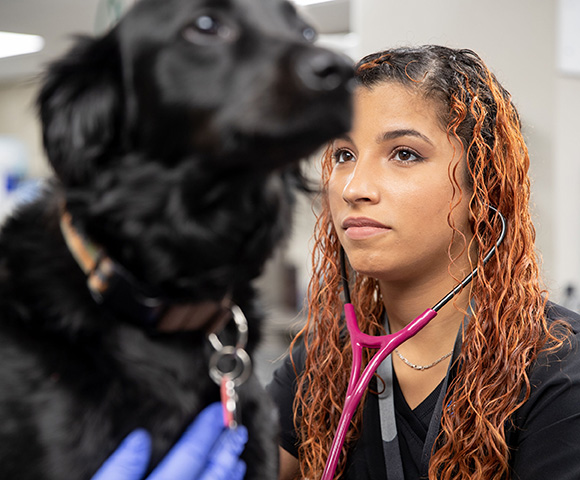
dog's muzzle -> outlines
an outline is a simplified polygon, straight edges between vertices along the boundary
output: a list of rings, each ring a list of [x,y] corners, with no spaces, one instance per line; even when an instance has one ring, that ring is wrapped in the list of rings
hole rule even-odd
[[[351,62],[345,57],[327,50],[319,48],[302,49],[294,55],[293,60],[294,66],[293,71],[298,81],[310,90],[315,91],[325,91],[329,92],[337,89],[342,86],[347,86],[350,81],[353,77],[353,70]]]

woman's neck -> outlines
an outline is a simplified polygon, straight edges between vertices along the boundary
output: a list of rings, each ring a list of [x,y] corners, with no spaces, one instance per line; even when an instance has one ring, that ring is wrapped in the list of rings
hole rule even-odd
[[[414,409],[429,395],[445,376],[451,358],[448,354],[453,351],[457,334],[463,321],[463,311],[467,311],[470,297],[469,286],[442,308],[435,317],[420,331],[397,348],[397,354],[392,355],[393,367],[403,394],[410,408]],[[439,279],[440,280],[409,288],[401,288],[400,282],[395,286],[379,281],[391,333],[398,331],[427,309],[432,307],[456,285],[452,278],[450,282]],[[407,362],[424,367],[421,371],[411,367]]]
[[[390,331],[393,333],[402,329],[427,309],[431,308],[445,296],[457,284],[450,276],[449,279],[431,281],[410,287],[399,282],[391,283],[384,281],[379,282],[385,308],[389,322]],[[437,316],[414,337],[407,342],[414,345],[418,348],[429,347],[439,350],[435,345],[447,350],[453,343],[464,316],[463,312],[468,309],[470,293],[468,287],[457,295],[445,306],[439,311]]]

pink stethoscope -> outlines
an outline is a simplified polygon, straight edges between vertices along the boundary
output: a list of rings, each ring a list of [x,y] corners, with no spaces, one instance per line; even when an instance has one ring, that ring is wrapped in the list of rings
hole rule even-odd
[[[356,409],[366,389],[376,370],[385,358],[404,342],[415,335],[435,317],[440,309],[446,304],[470,282],[477,273],[478,266],[469,274],[452,290],[432,308],[426,310],[403,329],[395,333],[381,336],[371,336],[360,331],[354,307],[350,302],[350,295],[346,271],[344,251],[341,247],[340,257],[345,300],[344,309],[347,327],[350,337],[353,356],[352,367],[343,409],[321,480],[333,480],[341,451],[344,444],[346,433]],[[502,227],[498,240],[483,259],[483,266],[487,263],[503,240],[506,232],[506,221],[502,214],[495,208],[490,206],[500,219]],[[362,354],[363,347],[378,349],[361,375]]]

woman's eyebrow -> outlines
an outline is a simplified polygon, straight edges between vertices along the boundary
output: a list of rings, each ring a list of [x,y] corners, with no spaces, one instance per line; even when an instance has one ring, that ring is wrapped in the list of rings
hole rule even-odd
[[[345,133],[337,137],[333,140],[333,142],[339,140],[347,142],[352,144],[353,142],[351,138],[348,134]]]
[[[377,143],[381,143],[385,141],[391,140],[406,136],[411,136],[419,138],[425,141],[431,145],[434,143],[426,136],[420,132],[416,130],[412,129],[397,129],[382,133],[377,136]]]

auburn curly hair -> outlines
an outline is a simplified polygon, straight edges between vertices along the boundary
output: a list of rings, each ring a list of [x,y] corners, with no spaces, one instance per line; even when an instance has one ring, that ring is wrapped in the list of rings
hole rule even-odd
[[[563,341],[549,330],[544,315],[547,294],[542,288],[534,245],[535,231],[529,213],[529,156],[522,134],[519,116],[509,95],[475,52],[436,46],[392,49],[366,56],[355,66],[359,89],[395,81],[438,103],[440,121],[449,138],[458,140],[464,149],[460,157],[467,160],[470,204],[474,235],[467,252],[479,252],[469,262],[480,269],[470,288],[474,306],[470,322],[464,334],[457,375],[449,389],[444,404],[453,406],[443,410],[440,433],[430,461],[429,479],[483,480],[507,478],[509,457],[504,428],[511,415],[525,402],[531,392],[527,371],[541,350],[558,348]],[[295,423],[300,441],[299,456],[302,477],[310,479],[320,478],[342,410],[351,362],[351,349],[343,322],[338,321],[342,312],[339,242],[333,226],[325,193],[333,165],[330,148],[323,157],[322,204],[315,229],[307,324],[293,342],[303,339],[307,351],[305,369],[299,373],[294,409]],[[374,335],[383,334],[383,304],[376,280],[357,273],[352,295],[362,331]],[[487,265],[483,266],[483,258],[497,240],[499,229],[490,212],[489,205],[496,207],[507,219],[507,230],[504,242]],[[335,478],[344,474],[346,452],[358,437],[362,418],[360,405],[347,436]],[[449,167],[449,177],[455,192],[462,193],[453,167]],[[365,352],[363,367],[369,360],[370,352]],[[452,201],[450,212],[458,204]]]

